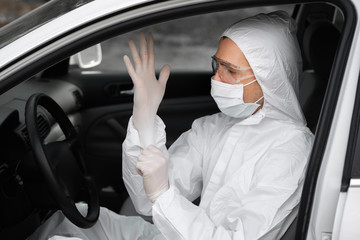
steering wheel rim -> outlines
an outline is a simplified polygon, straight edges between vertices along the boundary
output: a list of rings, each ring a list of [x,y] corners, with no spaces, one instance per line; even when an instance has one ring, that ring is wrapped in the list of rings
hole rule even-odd
[[[27,101],[25,109],[25,120],[30,142],[36,162],[46,182],[53,197],[66,217],[73,223],[79,227],[84,228],[89,228],[95,224],[98,219],[100,210],[98,192],[95,183],[91,177],[86,174],[86,168],[83,159],[83,155],[80,148],[76,130],[60,106],[50,97],[42,93],[32,95]],[[61,142],[57,142],[46,149],[40,135],[38,123],[37,119],[38,115],[38,106],[41,106],[51,114],[54,119],[59,125],[65,136],[65,140]],[[86,190],[88,209],[87,215],[83,216],[77,208],[75,204],[75,197],[82,190]],[[66,158],[57,157],[59,150],[61,153],[65,152]],[[64,172],[67,176],[58,176],[65,175],[58,172]],[[64,166],[66,162],[70,167]],[[69,187],[70,183],[75,185]],[[56,159],[55,162],[50,159]]]

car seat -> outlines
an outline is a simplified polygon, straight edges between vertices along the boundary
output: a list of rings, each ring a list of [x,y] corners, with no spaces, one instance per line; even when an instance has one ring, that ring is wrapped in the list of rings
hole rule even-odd
[[[312,68],[303,72],[302,80],[300,83],[300,88],[299,101],[304,113],[309,128],[314,132],[315,132],[320,112],[328,81],[340,37],[340,31],[328,20],[317,20],[308,25],[304,33],[303,40],[303,52],[306,59]],[[296,217],[280,240],[294,240],[296,232],[297,219]]]
[[[314,20],[305,30],[302,45],[304,56],[312,68],[304,71],[300,85],[299,100],[309,127],[314,133],[315,131],[321,108],[331,70],[340,37],[340,31],[328,20]]]

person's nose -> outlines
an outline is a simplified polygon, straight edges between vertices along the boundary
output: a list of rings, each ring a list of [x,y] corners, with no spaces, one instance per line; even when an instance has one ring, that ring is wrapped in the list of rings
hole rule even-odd
[[[213,78],[215,80],[220,82],[221,80],[220,76],[219,75],[219,70],[217,70]]]

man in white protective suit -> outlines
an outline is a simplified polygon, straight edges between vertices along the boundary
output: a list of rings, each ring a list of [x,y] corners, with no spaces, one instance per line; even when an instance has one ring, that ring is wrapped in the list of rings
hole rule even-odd
[[[147,43],[144,35],[140,35],[140,55],[132,41],[129,41],[133,56],[134,68],[128,57],[124,58],[129,73],[135,85],[135,91],[133,115],[129,122],[127,137],[123,144],[123,177],[128,191],[137,211],[144,215],[152,215],[154,223],[166,239],[263,239],[279,239],[281,227],[299,202],[308,156],[312,146],[313,136],[308,128],[297,98],[299,76],[302,70],[301,54],[295,36],[296,24],[285,12],[276,12],[267,15],[263,14],[243,20],[230,26],[221,36],[216,54],[212,57],[214,73],[211,83],[211,94],[222,112],[195,120],[190,130],[182,134],[167,151],[165,144],[165,125],[156,113],[163,96],[167,79],[170,71],[168,65],[163,68],[157,81],[154,72],[153,43],[150,35]],[[191,202],[201,196],[199,207]]]
[[[83,230],[75,227],[59,212],[47,221],[53,221],[53,230],[41,235],[55,239],[63,239],[61,236],[85,239],[202,239],[233,240],[279,239],[296,215],[296,208],[299,202],[308,158],[313,143],[313,135],[308,128],[297,99],[299,76],[302,70],[301,55],[295,35],[296,27],[295,22],[284,12],[275,12],[268,14],[262,14],[242,20],[232,25],[221,35],[217,51],[212,58],[214,74],[211,80],[211,93],[221,112],[195,120],[190,130],[182,134],[168,150],[165,146],[166,139],[165,126],[156,113],[164,95],[166,83],[170,73],[169,65],[162,68],[159,79],[155,79],[153,41],[151,34],[146,40],[145,34],[140,34],[140,46],[139,53],[132,39],[129,43],[132,52],[133,62],[125,55],[124,61],[135,86],[133,115],[129,121],[127,136],[123,144],[123,178],[127,189],[137,212],[143,215],[152,215],[153,225],[138,217],[127,217],[118,215],[102,207],[99,220],[92,229]],[[199,207],[191,202],[201,196]]]

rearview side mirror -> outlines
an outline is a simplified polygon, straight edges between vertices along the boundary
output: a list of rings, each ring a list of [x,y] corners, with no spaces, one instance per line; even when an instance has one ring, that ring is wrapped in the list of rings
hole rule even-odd
[[[83,50],[72,56],[71,56],[70,60],[70,64],[76,64],[81,68],[85,69],[90,68],[97,66],[101,63],[102,59],[102,51],[100,43]]]

